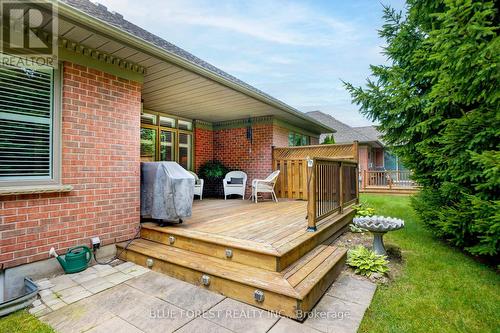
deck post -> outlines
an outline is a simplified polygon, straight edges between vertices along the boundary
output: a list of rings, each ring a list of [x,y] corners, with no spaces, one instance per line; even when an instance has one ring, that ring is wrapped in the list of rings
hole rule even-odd
[[[359,204],[359,178],[358,180],[359,175],[358,165],[355,169],[355,173],[356,179],[357,177],[355,184],[356,182],[356,189],[355,187],[356,195],[356,204]]]
[[[359,141],[354,141],[353,144],[353,158],[359,165]]]
[[[339,174],[339,185],[340,199],[339,197],[340,214],[344,213],[343,212],[343,208],[344,194],[344,185],[343,166],[343,162],[340,163]]]
[[[307,231],[311,232],[315,232],[317,230],[316,223],[316,165],[316,159],[313,159],[308,184],[308,197],[307,214],[308,224]]]

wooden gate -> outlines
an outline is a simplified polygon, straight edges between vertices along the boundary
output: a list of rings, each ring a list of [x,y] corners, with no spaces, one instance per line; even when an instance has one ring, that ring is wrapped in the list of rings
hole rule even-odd
[[[276,184],[275,190],[278,197],[284,198],[308,200],[308,183],[311,171],[307,162],[309,159],[320,158],[330,158],[348,160],[358,163],[358,142],[352,144],[341,144],[319,145],[278,148],[273,148],[273,170],[280,170],[280,175]]]

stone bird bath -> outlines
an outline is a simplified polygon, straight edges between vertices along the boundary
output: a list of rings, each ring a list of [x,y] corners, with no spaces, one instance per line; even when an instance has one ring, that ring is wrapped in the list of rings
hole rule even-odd
[[[357,217],[353,219],[353,222],[357,227],[365,229],[369,231],[373,234],[374,238],[373,245],[373,249],[376,254],[382,255],[386,255],[386,251],[383,242],[383,236],[386,232],[400,229],[404,227],[404,221],[400,219],[390,217],[378,216],[372,216],[368,217]]]

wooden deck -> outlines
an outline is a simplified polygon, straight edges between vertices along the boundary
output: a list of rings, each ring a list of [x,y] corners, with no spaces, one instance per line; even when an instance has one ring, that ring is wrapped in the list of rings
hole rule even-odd
[[[192,217],[179,224],[161,227],[154,223],[142,223],[141,239],[135,240],[121,255],[122,259],[132,261],[145,266],[153,261],[152,269],[264,309],[279,311],[283,314],[296,319],[302,319],[299,314],[310,310],[342,269],[345,258],[346,250],[336,246],[335,241],[348,223],[352,220],[353,212],[351,208],[346,208],[344,212],[320,221],[316,232],[307,232],[307,201],[260,202],[256,204],[246,200],[208,200],[194,202]],[[265,293],[265,300],[257,301],[254,294],[258,291]],[[210,277],[210,284],[202,284],[202,277]],[[117,246],[122,249],[125,242]]]
[[[382,171],[370,170],[363,170],[361,176],[362,180],[361,181],[362,185],[359,192],[366,193],[395,194],[413,194],[419,192],[419,187],[412,179],[412,172],[408,170],[386,170]]]
[[[205,240],[224,241],[235,244],[242,244],[238,247],[253,247],[256,251],[267,252],[274,254],[278,254],[283,245],[306,233],[307,225],[307,201],[282,200],[278,203],[269,201],[255,204],[247,200],[210,200],[195,201],[191,218],[185,219],[183,224],[166,227],[162,230],[174,232],[179,235],[204,236]]]

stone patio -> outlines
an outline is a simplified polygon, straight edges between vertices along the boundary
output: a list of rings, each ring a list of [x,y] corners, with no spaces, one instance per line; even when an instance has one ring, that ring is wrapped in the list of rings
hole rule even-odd
[[[377,285],[343,273],[325,294],[304,322],[300,323],[237,301],[127,262],[114,267],[107,265],[98,265],[88,268],[85,272],[36,281],[40,287],[40,298],[30,311],[59,332],[121,332],[258,332],[285,333],[300,332],[331,333],[356,332],[375,291]]]

